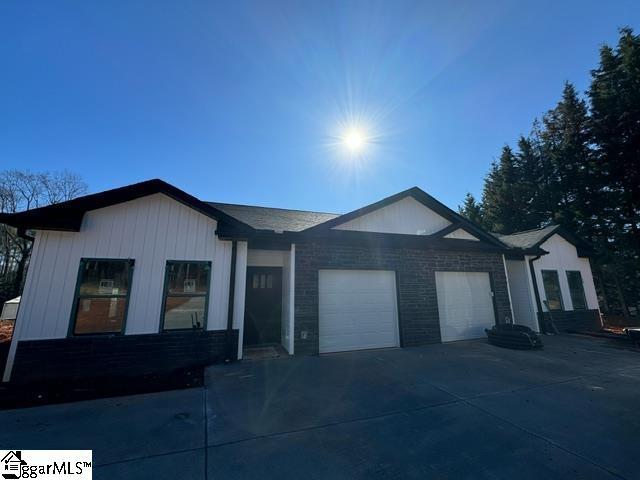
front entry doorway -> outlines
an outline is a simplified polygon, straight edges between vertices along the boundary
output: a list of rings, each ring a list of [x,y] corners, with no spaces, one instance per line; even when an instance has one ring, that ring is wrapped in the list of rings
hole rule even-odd
[[[247,267],[247,273],[243,346],[253,346],[279,344],[281,340],[282,294],[282,267]]]

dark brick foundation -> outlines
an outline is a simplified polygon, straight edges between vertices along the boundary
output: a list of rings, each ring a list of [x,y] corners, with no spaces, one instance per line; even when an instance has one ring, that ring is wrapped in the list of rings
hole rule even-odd
[[[391,270],[396,272],[401,346],[413,346],[441,342],[435,280],[435,271],[485,271],[490,273],[493,284],[497,317],[501,321],[507,316],[511,317],[511,313],[503,261],[500,253],[476,251],[472,252],[458,251],[426,250],[389,247],[366,247],[351,245],[305,243],[296,245],[295,326],[295,354],[318,354],[319,315],[318,310],[318,269],[370,269]],[[306,339],[300,338],[303,331],[308,335]]]
[[[578,310],[574,311],[555,311],[551,314],[555,325],[559,331],[588,331],[593,332],[601,330],[600,312],[597,310]],[[543,331],[553,331],[549,325],[549,312],[545,312],[539,315],[540,324]]]
[[[134,377],[152,374],[175,372],[221,362],[225,360],[227,341],[227,332],[223,330],[217,331],[184,331],[137,335],[74,337],[59,339],[28,341],[19,342],[14,363],[11,380],[15,383],[66,381],[100,377]],[[233,359],[237,358],[238,331],[233,329],[230,340],[232,348],[228,354]]]

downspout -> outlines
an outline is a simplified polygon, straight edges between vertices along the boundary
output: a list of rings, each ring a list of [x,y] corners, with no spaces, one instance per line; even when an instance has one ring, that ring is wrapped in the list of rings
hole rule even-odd
[[[532,278],[532,282],[537,309],[537,316],[543,314],[543,312],[538,288],[536,278],[533,262],[541,258],[540,254],[534,257],[529,260],[529,266],[530,274]],[[539,316],[538,318],[538,323],[540,323]]]
[[[233,350],[235,343],[232,339],[235,296],[236,263],[237,251],[237,242],[235,239],[232,243],[231,265],[230,269],[228,311],[226,334],[225,363],[231,362],[233,356]]]
[[[515,324],[516,322],[514,313],[513,304],[510,287],[510,284],[508,272],[506,264],[506,259],[505,254],[502,254],[504,272],[507,286],[507,289],[510,306],[511,318],[511,324]]]

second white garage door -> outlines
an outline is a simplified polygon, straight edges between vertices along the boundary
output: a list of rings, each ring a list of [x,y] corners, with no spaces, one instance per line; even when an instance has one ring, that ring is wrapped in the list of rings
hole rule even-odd
[[[375,348],[395,347],[399,345],[398,322],[395,277],[395,273],[391,271],[367,270],[319,270],[319,352],[324,353]]]
[[[436,286],[441,335],[443,342],[470,339],[481,338],[485,336],[484,328],[489,328],[495,324],[495,318],[490,278],[487,272],[436,272]]]

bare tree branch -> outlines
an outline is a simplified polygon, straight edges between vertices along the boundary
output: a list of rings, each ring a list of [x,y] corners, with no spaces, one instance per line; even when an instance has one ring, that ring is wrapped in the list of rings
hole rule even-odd
[[[12,213],[70,200],[87,193],[87,186],[80,176],[69,171],[34,173],[29,171],[13,170],[0,171],[0,212],[7,213]],[[31,242],[19,236],[15,228],[0,223],[0,304],[7,299],[18,295],[21,290],[32,246]]]

